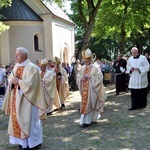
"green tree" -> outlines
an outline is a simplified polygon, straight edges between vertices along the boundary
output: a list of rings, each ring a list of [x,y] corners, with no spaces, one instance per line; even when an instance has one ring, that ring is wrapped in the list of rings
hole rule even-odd
[[[0,3],[1,7],[0,8],[4,6],[6,6],[6,7],[11,5],[11,2],[13,1],[9,0],[0,0]],[[2,22],[0,22],[0,35],[1,33],[1,32],[6,31],[4,30],[9,29],[9,26],[6,25]],[[3,17],[0,13],[0,18]]]
[[[11,5],[12,0],[0,0],[0,5],[2,6],[6,6]]]
[[[64,6],[65,1],[68,1],[66,0],[46,0],[49,1],[50,3],[54,2],[61,8],[65,7]],[[44,1],[45,1],[45,0],[41,0]]]
[[[89,42],[91,35],[92,30],[94,25],[96,16],[101,5],[102,0],[73,0],[71,6],[71,10],[72,8],[73,13],[74,14],[70,15],[71,19],[75,22],[77,31],[77,37],[75,37],[79,40],[77,41],[78,45],[76,52],[76,57],[81,58],[81,51],[85,49],[89,46]]]
[[[4,31],[10,28],[8,27],[10,26],[3,24],[1,21],[0,23],[0,34]]]
[[[106,0],[102,2],[101,8],[97,16],[96,20],[94,33],[102,39],[108,37],[106,38],[114,39],[118,42],[120,53],[124,54],[125,49],[125,45],[131,43],[128,39],[132,40],[132,44],[130,45],[135,45],[139,48],[140,48],[142,52],[142,42],[139,47],[139,43],[141,42],[140,38],[147,37],[148,31],[150,27],[150,19],[149,21],[150,15],[150,1],[148,0],[141,1],[142,0]],[[100,33],[100,37],[98,34],[95,33]]]

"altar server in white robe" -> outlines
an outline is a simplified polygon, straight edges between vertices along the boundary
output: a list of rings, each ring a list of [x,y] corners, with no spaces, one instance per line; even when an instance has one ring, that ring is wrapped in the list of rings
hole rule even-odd
[[[147,74],[150,68],[149,63],[144,55],[139,54],[138,48],[134,47],[131,49],[132,56],[128,59],[127,66],[127,72],[131,74],[130,75],[129,86],[128,86],[131,90],[131,108],[128,109],[130,110],[134,110],[139,109],[146,108],[147,104],[147,89],[148,83]]]
[[[45,59],[41,59],[40,62],[40,71],[41,69],[40,73],[41,81],[43,89],[44,96],[47,109],[47,113],[48,115],[52,113],[55,109],[59,109],[61,106],[61,104],[59,96],[56,85],[56,74],[54,70],[50,70],[46,69],[47,67],[48,62],[46,58]]]
[[[16,64],[13,69],[8,79],[8,85],[3,105],[2,110],[4,110],[7,115],[9,115],[8,133],[10,137],[10,143],[13,144],[19,145],[20,149],[27,149],[35,147],[41,144],[42,144],[43,140],[42,131],[42,119],[46,119],[46,109],[42,87],[41,85],[39,73],[37,68],[34,64],[29,61],[28,56],[28,52],[25,48],[21,47],[20,47],[16,49],[16,54],[15,58],[17,63]]]
[[[84,64],[81,68],[77,76],[77,81],[79,89],[81,95],[81,99],[80,110],[81,115],[80,119],[79,124],[85,127],[89,126],[91,123],[92,122],[97,122],[103,112],[104,102],[106,98],[106,96],[103,84],[103,75],[97,66],[94,65],[92,61],[92,53],[90,49],[88,49],[83,51],[82,50],[82,55],[84,63]]]

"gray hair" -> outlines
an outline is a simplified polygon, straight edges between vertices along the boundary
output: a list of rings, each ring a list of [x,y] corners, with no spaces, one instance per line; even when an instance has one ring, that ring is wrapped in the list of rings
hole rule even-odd
[[[26,55],[27,59],[28,57],[28,50],[26,48],[22,47],[18,47],[17,49],[16,47],[16,51],[21,51],[22,53],[22,54]]]
[[[138,48],[137,47],[133,47],[131,50],[131,52],[136,51],[138,52]]]

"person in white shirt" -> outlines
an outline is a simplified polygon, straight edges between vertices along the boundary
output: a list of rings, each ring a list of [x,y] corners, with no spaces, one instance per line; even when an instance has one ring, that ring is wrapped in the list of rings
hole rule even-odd
[[[145,56],[140,54],[139,53],[138,49],[135,47],[134,46],[131,50],[132,56],[128,59],[127,66],[127,72],[131,74],[130,75],[129,86],[128,86],[131,90],[131,108],[127,109],[130,110],[134,110],[139,109],[146,108],[147,104],[147,89],[148,83],[147,74],[149,70],[150,65]]]

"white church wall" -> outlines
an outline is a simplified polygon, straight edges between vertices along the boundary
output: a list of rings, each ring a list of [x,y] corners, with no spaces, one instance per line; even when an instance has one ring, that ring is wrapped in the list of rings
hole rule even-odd
[[[64,60],[63,56],[63,52],[64,48],[67,48],[68,54],[68,61],[66,62],[70,63],[70,59],[74,54],[74,30],[73,26],[65,23],[61,21],[57,20],[54,18],[53,17],[52,24],[52,29],[53,33],[52,31],[53,48],[54,53],[53,55],[58,57],[62,60],[60,61],[64,61],[63,58]]]
[[[51,59],[52,61],[53,55],[53,51],[52,47],[53,45],[52,40],[53,42],[52,37],[52,25],[51,21],[52,23],[51,18],[51,14],[47,14],[45,15],[41,15],[42,20],[43,18],[44,32],[44,38],[45,52],[45,58],[49,60]]]
[[[12,25],[9,30],[9,37],[10,53],[11,53],[10,58],[11,63],[15,62],[14,61],[16,48],[19,47],[25,47],[29,52],[29,58],[34,64],[38,58],[39,59],[40,59],[45,57],[44,46],[44,31],[43,26],[34,24],[22,24],[23,22],[20,24],[16,25]],[[41,35],[40,40],[42,41],[38,41],[41,43],[39,43],[41,51],[35,51],[34,46],[34,35],[37,33],[40,37]]]
[[[75,48],[75,44],[74,27],[73,23],[69,21],[66,21],[64,17],[61,17],[53,13],[42,4],[41,1],[30,0],[30,1],[26,0],[25,1],[43,20],[43,22],[25,21],[10,21],[4,22],[9,25],[10,25],[10,28],[5,36],[3,36],[0,45],[0,58],[2,57],[3,61],[7,63],[12,62],[10,63],[14,63],[15,59],[15,54],[16,48],[22,46],[28,49],[29,51],[29,58],[34,64],[37,59],[42,59],[44,58],[51,59],[55,56],[61,58],[61,61],[64,61],[64,50],[67,52],[67,57],[65,57],[65,59],[67,58],[67,62],[71,63],[70,62],[70,58],[74,55]],[[38,52],[34,50],[34,34],[40,36],[40,49],[43,51]]]
[[[3,62],[1,63],[5,65],[9,64],[10,60],[10,53],[9,48],[10,50],[9,43],[9,32],[7,29],[4,33],[3,31],[2,34],[0,36],[0,61]]]

